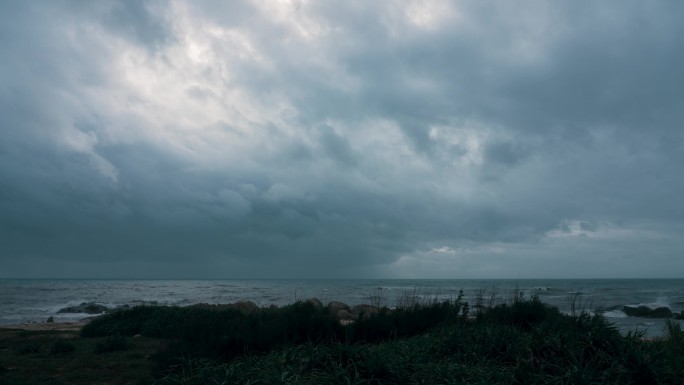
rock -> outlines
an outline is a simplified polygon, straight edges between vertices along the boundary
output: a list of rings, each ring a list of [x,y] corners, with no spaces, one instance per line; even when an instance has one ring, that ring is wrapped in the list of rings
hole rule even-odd
[[[357,319],[360,318],[366,319],[375,314],[379,313],[379,307],[365,304],[360,304],[362,305],[357,305],[352,308],[351,311]]]
[[[670,308],[666,307],[657,307],[651,311],[650,317],[657,318],[669,318],[673,316],[673,313]]]
[[[633,317],[656,318],[670,318],[674,315],[670,308],[666,307],[658,307],[653,309],[645,305],[635,306],[625,305],[627,306],[623,306],[622,311],[627,315]]]
[[[337,314],[341,310],[349,310],[350,308],[347,304],[337,301],[331,301],[327,306],[328,311],[332,314]]]
[[[241,302],[237,302],[230,307],[232,307],[236,309],[241,313],[247,315],[247,314],[251,314],[256,312],[260,309],[258,305],[251,301],[239,301]]]
[[[323,309],[323,305],[319,299],[315,298],[310,298],[305,301],[308,303],[309,303],[313,304],[314,308],[318,310],[322,310]]]
[[[626,305],[627,306],[623,306],[622,310],[625,314],[629,316],[642,317],[646,316],[650,311],[651,310],[649,307],[645,306],[637,306],[639,307]]]
[[[54,317],[52,316],[50,316],[47,320],[46,322],[51,323],[55,322],[54,321]]]
[[[346,309],[341,309],[336,313],[335,314],[337,320],[343,321],[341,320],[347,321],[354,320],[355,318],[353,314],[350,311]]]
[[[235,310],[244,315],[251,314],[256,312],[260,310],[260,307],[255,303],[251,301],[240,301],[235,303],[221,304],[212,304],[202,303],[191,305],[189,306],[203,309],[216,310],[222,310],[231,309]]]
[[[84,302],[79,305],[63,308],[58,311],[58,313],[79,313],[96,314],[100,314],[108,311],[109,310],[106,306],[97,304],[93,302]]]

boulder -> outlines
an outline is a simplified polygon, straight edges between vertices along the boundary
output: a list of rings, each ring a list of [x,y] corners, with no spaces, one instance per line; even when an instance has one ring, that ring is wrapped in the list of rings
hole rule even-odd
[[[79,313],[96,314],[100,314],[108,311],[110,309],[105,306],[97,304],[93,302],[84,302],[79,305],[63,308],[58,311],[58,313]]]
[[[650,310],[651,310],[650,307],[646,306],[633,306],[625,305],[627,306],[623,306],[622,310],[625,314],[629,316],[640,317],[644,317],[649,314]]]
[[[633,317],[656,318],[670,318],[674,315],[670,308],[666,307],[662,307],[652,308],[648,306],[643,305],[637,306],[633,306],[627,305],[622,307],[622,311],[627,315]]]
[[[342,302],[336,301],[331,301],[327,306],[328,311],[332,314],[337,314],[341,310],[347,310],[347,312],[350,308],[348,305]]]
[[[251,314],[256,312],[260,309],[258,305],[255,303],[251,301],[241,301],[237,302],[230,307],[232,307],[236,309],[241,313],[246,315],[247,314]]]
[[[322,310],[323,309],[323,305],[319,299],[317,298],[310,298],[306,300],[307,303],[311,303],[314,307],[314,308],[318,310]]]
[[[355,318],[359,318],[366,319],[375,314],[379,313],[379,308],[376,306],[364,304],[360,304],[353,307],[351,311],[355,317]]]
[[[666,307],[658,307],[654,309],[650,312],[650,317],[655,318],[669,318],[673,316],[673,313],[670,308]]]
[[[348,310],[346,309],[340,309],[336,314],[335,312],[336,319],[342,321],[350,321],[355,319],[354,315]]]
[[[251,314],[260,310],[260,307],[255,303],[251,301],[239,301],[235,303],[221,304],[212,304],[202,303],[191,305],[189,306],[203,309],[216,310],[221,310],[231,309],[235,310],[244,315]]]

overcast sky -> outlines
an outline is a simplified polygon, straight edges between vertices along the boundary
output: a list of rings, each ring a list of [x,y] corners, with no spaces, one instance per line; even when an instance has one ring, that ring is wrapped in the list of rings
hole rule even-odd
[[[104,1],[0,1],[0,277],[169,278],[509,278],[683,277],[684,269],[684,1],[273,1]]]

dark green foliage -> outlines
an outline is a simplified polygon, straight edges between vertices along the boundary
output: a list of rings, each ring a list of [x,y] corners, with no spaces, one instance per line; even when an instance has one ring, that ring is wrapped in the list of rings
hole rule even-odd
[[[342,328],[333,316],[309,303],[301,302],[277,309],[265,309],[249,314],[244,314],[235,309],[192,306],[186,308],[142,306],[104,316],[94,320],[83,328],[81,334],[86,337],[107,336],[118,334],[125,335],[141,334],[145,336],[177,339],[182,341],[182,349],[187,353],[229,358],[249,352],[262,352],[271,350],[275,346],[303,343],[308,341],[319,342],[329,341],[343,334]]]
[[[30,354],[39,353],[40,349],[40,345],[38,344],[31,343],[19,347],[17,350],[18,353],[23,355],[24,354]]]
[[[95,353],[108,353],[118,351],[124,351],[130,349],[130,344],[127,338],[119,335],[117,335],[108,337],[104,340],[99,342],[95,345]]]
[[[362,318],[348,327],[342,327],[332,314],[307,302],[299,302],[279,308],[263,309],[246,315],[232,308],[194,306],[188,307],[166,307],[142,306],[103,316],[94,320],[82,329],[81,336],[88,337],[141,334],[150,337],[173,338],[182,342],[173,346],[178,350],[173,356],[188,355],[229,358],[248,353],[267,352],[277,347],[294,345],[310,342],[316,343],[333,342],[373,342],[419,334],[443,324],[456,321],[461,308],[460,301],[453,303],[447,302],[390,311],[385,308],[377,314]]]
[[[410,308],[400,308],[393,311],[382,309],[379,313],[356,322],[348,327],[346,342],[374,342],[383,341],[393,338],[401,338],[421,334],[438,326],[456,322],[462,309],[460,299],[453,303],[448,301],[422,306],[414,306]]]
[[[469,323],[456,323],[444,325],[422,335],[375,344],[306,344],[275,350],[266,355],[241,357],[222,364],[205,360],[187,359],[175,370],[159,380],[158,384],[194,384],[217,383],[244,384],[259,383],[302,384],[550,384],[681,384],[684,378],[673,362],[682,362],[683,355],[672,357],[673,366],[669,368],[661,352],[668,341],[645,342],[635,336],[622,337],[603,318],[584,315],[573,318],[558,314],[564,321],[557,325],[543,322],[522,331],[519,325],[491,322]]]
[[[533,327],[549,322],[562,321],[564,317],[557,309],[540,301],[536,296],[527,301],[517,300],[510,304],[504,304],[498,305],[484,312],[481,318],[486,322],[490,322],[507,325],[511,325],[525,330],[529,330]]]
[[[51,349],[51,354],[57,355],[60,354],[64,354],[71,353],[75,351],[75,346],[71,343],[67,341],[61,340],[57,340],[53,345]]]
[[[127,310],[111,313],[93,320],[81,330],[81,336],[86,337],[93,337],[117,335],[128,336],[138,335],[146,324],[153,324],[166,323],[172,320],[174,310],[178,308],[147,306],[137,306]]]
[[[383,309],[346,327],[341,326],[331,315],[309,303],[298,303],[278,309],[264,309],[247,315],[232,309],[205,307],[174,308],[166,307],[143,307],[101,317],[83,329],[83,335],[111,335],[115,331],[176,339],[171,348],[158,354],[157,360],[161,365],[159,384],[203,384],[208,383],[253,384],[543,384],[682,384],[684,377],[684,333],[675,322],[667,323],[665,338],[645,343],[642,332],[623,336],[602,317],[581,313],[568,316],[534,298],[525,301],[521,298],[480,311],[477,320],[465,318],[466,306],[458,299],[452,302],[418,305],[393,310]]]

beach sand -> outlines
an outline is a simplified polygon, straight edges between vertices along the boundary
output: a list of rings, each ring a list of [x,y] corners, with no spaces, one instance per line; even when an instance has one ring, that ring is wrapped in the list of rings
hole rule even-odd
[[[72,322],[43,322],[29,323],[10,325],[0,325],[0,329],[11,329],[31,331],[78,331],[91,320],[89,319],[85,319],[80,321]]]

